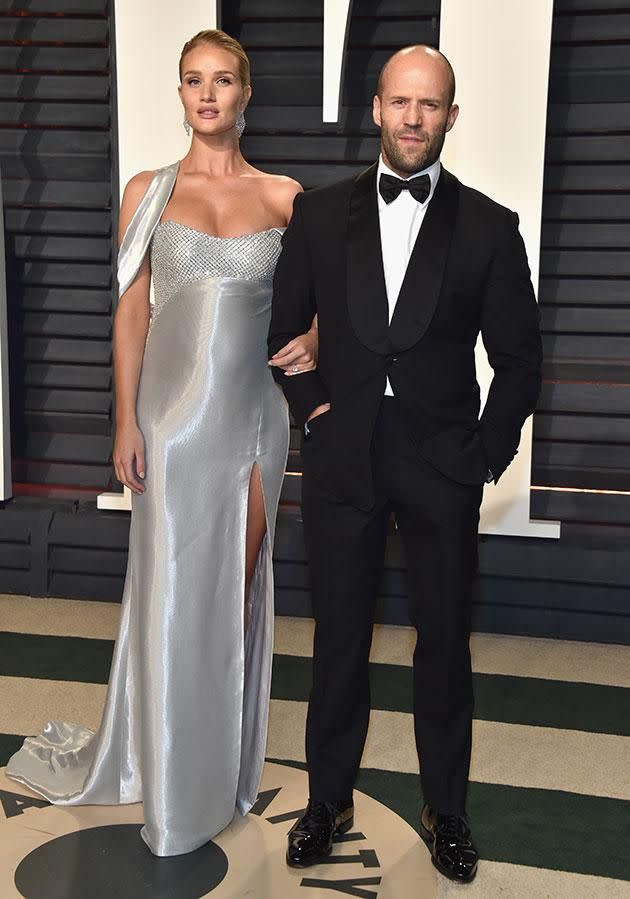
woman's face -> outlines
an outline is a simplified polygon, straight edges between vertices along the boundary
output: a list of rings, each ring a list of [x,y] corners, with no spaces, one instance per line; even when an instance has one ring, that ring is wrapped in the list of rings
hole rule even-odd
[[[201,45],[189,51],[185,56],[182,63],[182,82],[179,90],[187,121],[195,132],[210,136],[224,133],[234,128],[237,116],[246,106],[251,94],[251,88],[247,86],[243,88],[240,81],[237,56],[227,50],[210,45]]]

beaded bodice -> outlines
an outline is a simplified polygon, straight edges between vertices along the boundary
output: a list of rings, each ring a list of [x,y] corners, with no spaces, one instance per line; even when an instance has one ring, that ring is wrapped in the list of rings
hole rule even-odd
[[[156,227],[151,244],[151,265],[155,296],[155,312],[185,284],[213,277],[257,281],[271,281],[280,251],[283,229],[274,228],[241,236],[223,238],[211,235],[171,220],[165,220]]]

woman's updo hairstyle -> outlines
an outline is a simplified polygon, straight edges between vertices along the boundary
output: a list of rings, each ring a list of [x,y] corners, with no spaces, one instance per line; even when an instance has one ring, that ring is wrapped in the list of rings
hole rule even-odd
[[[203,45],[218,47],[231,53],[237,57],[239,77],[243,88],[250,85],[250,67],[248,58],[241,44],[235,39],[220,29],[208,29],[199,32],[188,41],[183,47],[180,59],[179,68],[180,82],[182,77],[183,61],[187,53],[196,48]]]

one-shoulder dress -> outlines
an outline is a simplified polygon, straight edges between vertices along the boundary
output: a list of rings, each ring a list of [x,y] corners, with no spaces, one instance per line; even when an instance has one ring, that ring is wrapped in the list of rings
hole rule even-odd
[[[161,218],[177,178],[178,163],[157,172],[132,221],[121,246],[118,269],[121,295],[132,282],[146,253],[150,252],[155,301],[138,390],[137,412],[146,447],[146,493],[133,497],[127,574],[104,714],[97,733],[76,724],[51,720],[41,736],[28,738],[6,767],[6,774],[59,805],[144,803],[143,839],[156,856],[178,855],[196,849],[221,831],[238,812],[245,814],[255,802],[264,760],[270,688],[273,626],[272,542],[288,447],[288,407],[267,366],[266,338],[270,317],[273,273],[281,247],[282,228],[231,238],[219,238]],[[249,598],[249,623],[244,636],[245,544],[249,484],[254,464],[260,467],[267,525]]]

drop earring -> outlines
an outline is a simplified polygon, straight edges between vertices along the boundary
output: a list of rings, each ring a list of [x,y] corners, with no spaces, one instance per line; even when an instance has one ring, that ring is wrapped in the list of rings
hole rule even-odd
[[[190,135],[191,127],[185,116],[183,123],[183,126],[187,135],[189,136]]]
[[[241,136],[244,131],[246,126],[245,119],[243,111],[238,114],[235,125],[238,139],[240,140]]]

